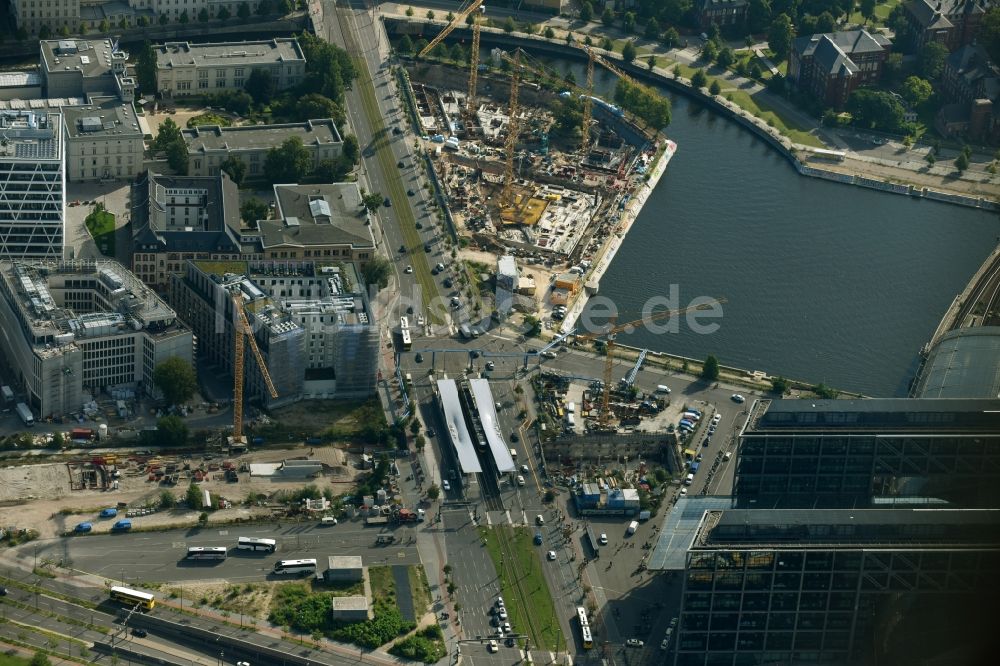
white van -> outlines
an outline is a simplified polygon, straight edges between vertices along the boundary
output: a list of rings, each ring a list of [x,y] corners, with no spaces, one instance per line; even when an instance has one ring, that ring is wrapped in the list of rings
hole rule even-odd
[[[626,531],[627,535],[634,535],[638,527],[638,521],[631,521]]]
[[[565,411],[569,413],[574,413],[575,411],[575,404],[572,400],[566,404]]]
[[[668,386],[664,385],[658,385],[656,388],[656,393],[666,394],[670,394],[671,390]]]
[[[693,484],[694,479],[694,475],[693,473],[689,473],[686,478],[684,482],[684,484],[689,486]]]
[[[544,525],[544,518],[542,514],[537,514],[536,517],[536,524],[540,526]]]
[[[517,457],[517,452],[514,448],[510,448],[510,454],[512,459],[516,459]]]

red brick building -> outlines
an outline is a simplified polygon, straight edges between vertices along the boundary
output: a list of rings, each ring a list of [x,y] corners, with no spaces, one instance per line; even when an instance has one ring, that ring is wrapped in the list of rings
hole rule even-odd
[[[906,18],[914,40],[914,47],[918,49],[933,40],[943,44],[951,51],[974,42],[985,13],[981,0],[910,0],[903,5]]]
[[[864,29],[832,33],[818,34],[795,39],[789,57],[788,80],[802,92],[812,96],[825,107],[843,108],[852,91],[861,86],[874,84],[880,79],[883,65],[892,45],[891,41],[879,34],[872,35]]]

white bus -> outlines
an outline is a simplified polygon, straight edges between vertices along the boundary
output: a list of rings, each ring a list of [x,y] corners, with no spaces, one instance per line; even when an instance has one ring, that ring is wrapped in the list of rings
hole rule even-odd
[[[227,557],[227,548],[223,547],[189,547],[187,551],[187,559],[196,560],[225,560]]]
[[[237,548],[246,550],[272,552],[276,551],[276,541],[272,539],[249,537],[239,537],[238,541]]]
[[[408,317],[402,316],[400,319],[400,331],[409,330],[409,322]]]
[[[403,329],[401,332],[401,338],[402,348],[404,351],[408,351],[412,349],[412,340],[411,333],[410,329]]]
[[[580,626],[582,643],[585,649],[589,649],[593,648],[593,640],[586,609],[583,607],[576,607],[577,617]]]
[[[277,575],[296,575],[314,573],[318,562],[314,559],[297,559],[295,560],[279,560],[274,566],[273,573]]]

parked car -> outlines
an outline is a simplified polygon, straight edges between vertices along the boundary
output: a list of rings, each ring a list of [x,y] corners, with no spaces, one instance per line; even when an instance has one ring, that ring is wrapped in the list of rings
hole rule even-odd
[[[141,628],[132,628],[132,636],[139,638],[145,638],[148,634],[146,630]]]
[[[625,645],[629,647],[643,647],[644,643],[641,639],[631,638],[626,640]]]
[[[599,544],[602,545],[607,545],[608,543],[608,539],[606,534],[605,533],[601,533],[599,537]]]
[[[745,397],[740,394],[733,394],[731,397],[732,400],[737,403],[744,403],[745,401]]]
[[[547,557],[549,561],[554,561],[557,559],[557,555],[555,551],[550,550],[547,554]]]
[[[84,522],[79,524],[75,527],[74,531],[78,533],[87,533],[92,531],[93,527],[92,523],[88,522]]]
[[[447,491],[451,491],[451,486],[449,481],[446,479],[442,481],[442,486],[443,490]]]
[[[497,641],[492,638],[488,643],[488,650],[490,653],[494,653],[498,652],[499,648]]]
[[[492,361],[490,361],[485,364],[485,369],[488,371],[493,371],[495,368],[495,363]]]

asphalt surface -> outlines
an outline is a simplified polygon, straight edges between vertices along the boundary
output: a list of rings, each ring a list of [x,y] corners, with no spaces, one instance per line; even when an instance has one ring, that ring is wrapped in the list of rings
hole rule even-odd
[[[17,557],[29,563],[35,557],[56,562],[74,570],[128,583],[132,581],[168,582],[196,580],[242,582],[269,579],[274,563],[280,559],[316,558],[320,570],[325,570],[327,557],[331,555],[361,555],[366,566],[419,564],[419,557],[409,541],[424,524],[401,525],[393,529],[366,528],[358,521],[343,521],[335,526],[323,526],[311,523],[216,527],[63,538],[34,542],[17,550]],[[186,549],[192,546],[227,546],[230,556],[224,561],[185,561]],[[277,552],[271,554],[237,550],[234,545],[239,536],[275,538],[278,542]],[[375,539],[379,533],[391,533],[403,541],[389,546],[375,546]]]

